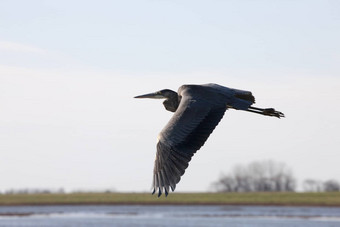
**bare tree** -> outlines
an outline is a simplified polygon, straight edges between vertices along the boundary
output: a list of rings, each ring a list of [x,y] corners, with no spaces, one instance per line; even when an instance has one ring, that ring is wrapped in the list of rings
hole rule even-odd
[[[338,181],[334,180],[327,180],[329,181],[325,181],[323,184],[324,191],[331,192],[336,191],[340,191],[340,183]]]
[[[221,176],[219,180],[213,184],[218,191],[227,192],[242,192],[265,191],[294,191],[296,186],[296,181],[292,174],[292,172],[285,164],[277,162],[271,161],[262,161],[260,162],[254,162],[247,165],[248,166],[239,165],[234,168],[231,174]]]
[[[303,183],[303,187],[304,191],[309,192],[319,192],[323,191],[323,185],[322,181],[310,179],[306,179]]]
[[[218,181],[213,183],[213,187],[217,189],[217,191],[226,192],[236,192],[237,190],[237,185],[236,181],[233,177],[226,175],[224,175],[220,177]]]

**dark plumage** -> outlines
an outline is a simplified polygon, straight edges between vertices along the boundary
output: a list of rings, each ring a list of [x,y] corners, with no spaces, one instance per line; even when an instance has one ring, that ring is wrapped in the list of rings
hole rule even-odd
[[[153,187],[153,194],[158,190],[158,197],[164,192],[167,197],[170,188],[174,191],[176,186],[188,165],[194,153],[202,147],[221,119],[228,108],[247,111],[269,116],[284,117],[284,114],[272,108],[263,109],[250,106],[255,103],[255,99],[251,92],[224,87],[216,84],[205,84],[203,85],[184,85],[180,87],[177,93],[171,90],[167,89],[152,93],[134,97],[137,98],[165,98],[163,104],[168,111],[175,112],[171,119],[158,136],[157,150],[154,168]]]

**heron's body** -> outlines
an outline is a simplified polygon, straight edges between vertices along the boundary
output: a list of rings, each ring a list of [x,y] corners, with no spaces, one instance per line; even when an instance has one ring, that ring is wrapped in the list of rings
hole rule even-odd
[[[154,192],[158,189],[158,196],[164,191],[167,196],[170,187],[173,191],[184,173],[193,154],[202,147],[223,116],[226,110],[230,108],[247,111],[269,116],[281,117],[285,116],[280,112],[276,111],[272,108],[262,109],[250,106],[255,103],[255,99],[251,92],[229,88],[215,84],[206,84],[202,85],[184,85],[179,88],[177,93],[167,89],[144,95],[138,96],[135,98],[165,98],[163,104],[168,111],[175,112],[173,116],[158,136],[157,149],[154,171],[153,186]]]

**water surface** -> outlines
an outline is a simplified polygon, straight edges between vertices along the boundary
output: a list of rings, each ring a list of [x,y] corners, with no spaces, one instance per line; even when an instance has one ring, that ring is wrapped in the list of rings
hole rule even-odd
[[[17,227],[26,226],[42,226],[47,227],[58,226],[71,227],[76,226],[89,227],[100,226],[104,227],[111,226],[133,227],[146,226],[184,226],[259,226],[294,226],[298,227],[307,226],[329,226],[340,227],[340,208],[334,207],[291,207],[269,206],[193,206],[149,205],[145,206],[137,205],[130,205],[126,206],[116,205],[86,206],[73,206],[0,206],[0,227],[4,226],[8,227],[13,226]]]

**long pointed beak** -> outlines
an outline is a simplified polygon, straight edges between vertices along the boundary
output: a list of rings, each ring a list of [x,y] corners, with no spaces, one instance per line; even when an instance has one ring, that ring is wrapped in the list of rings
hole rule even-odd
[[[165,97],[157,92],[153,93],[150,93],[142,95],[136,96],[133,98],[146,98],[157,99],[161,99],[165,98]]]

